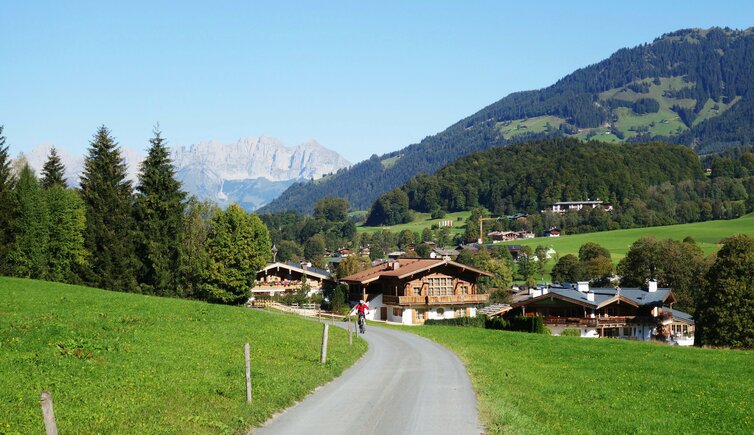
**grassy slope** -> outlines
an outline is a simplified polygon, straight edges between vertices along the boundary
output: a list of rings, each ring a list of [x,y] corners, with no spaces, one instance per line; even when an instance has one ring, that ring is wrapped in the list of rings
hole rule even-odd
[[[614,113],[618,119],[614,126],[624,134],[626,139],[636,136],[636,132],[629,129],[646,128],[652,135],[667,136],[672,136],[689,129],[671,109],[674,104],[690,108],[695,106],[695,100],[689,99],[672,98],[665,95],[665,91],[678,90],[694,86],[685,82],[682,77],[663,77],[658,85],[649,79],[640,81],[649,85],[649,93],[637,93],[627,88],[614,88],[599,94],[599,99],[603,101],[613,99],[633,102],[643,98],[652,98],[659,102],[660,107],[658,113],[637,114],[627,108],[615,108]],[[545,132],[548,122],[553,129],[557,129],[566,119],[554,116],[545,115],[526,119],[519,119],[497,123],[498,132],[505,138],[509,139],[519,135]],[[739,101],[741,97],[736,97],[729,105],[709,99],[694,121],[693,125],[697,125],[701,122],[712,117],[720,115]],[[573,136],[586,141],[588,134],[595,134],[594,138],[608,142],[622,142],[614,135],[609,133],[609,128],[600,127],[584,129]]]
[[[0,433],[43,433],[39,399],[40,391],[48,389],[52,392],[60,433],[198,433],[239,432],[262,423],[272,415],[304,397],[314,388],[338,375],[365,351],[367,345],[359,339],[352,348],[348,346],[346,333],[339,328],[331,329],[328,362],[325,366],[318,364],[322,326],[306,320],[241,308],[112,292],[47,282],[0,278]],[[251,343],[254,402],[251,407],[245,403],[243,344],[247,340]]]
[[[510,242],[506,244],[515,244],[528,245],[534,248],[539,244],[553,247],[560,256],[571,253],[578,254],[579,247],[587,242],[594,242],[606,247],[610,252],[615,263],[624,257],[631,244],[642,236],[654,236],[660,239],[670,238],[680,240],[691,235],[706,253],[716,252],[719,248],[718,242],[722,239],[735,234],[743,233],[754,235],[754,214],[750,214],[734,220],[721,220],[668,226],[641,228],[564,236],[556,238],[539,238]]]
[[[357,226],[357,231],[372,233],[385,229],[397,233],[407,229],[420,233],[425,228],[429,228],[433,225],[437,225],[442,220],[452,220],[455,226],[451,228],[451,234],[464,233],[463,225],[464,226],[471,213],[470,211],[448,213],[443,219],[432,219],[429,213],[422,213],[414,212],[415,218],[411,223],[397,225],[390,227],[384,226],[376,227],[362,226]],[[457,219],[461,217],[461,222]]]
[[[426,326],[405,329],[436,341],[457,353],[466,365],[478,396],[481,416],[490,433],[752,433],[754,428],[754,352],[671,347],[657,344],[603,339],[584,339],[576,337],[555,337],[471,328]]]

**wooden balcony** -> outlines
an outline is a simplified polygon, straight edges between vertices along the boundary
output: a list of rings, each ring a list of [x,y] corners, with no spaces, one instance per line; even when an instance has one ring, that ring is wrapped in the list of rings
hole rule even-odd
[[[587,326],[588,327],[620,327],[639,324],[643,319],[641,316],[613,316],[590,318],[572,317],[546,316],[543,318],[545,325]]]
[[[436,305],[473,304],[484,303],[489,300],[489,294],[467,294],[465,295],[428,296],[405,296],[383,295],[383,303],[387,305]]]

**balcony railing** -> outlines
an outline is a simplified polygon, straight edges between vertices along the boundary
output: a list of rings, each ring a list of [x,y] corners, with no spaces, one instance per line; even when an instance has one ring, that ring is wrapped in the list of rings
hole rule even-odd
[[[599,326],[612,327],[616,327],[639,324],[644,319],[639,316],[607,316],[592,318],[573,317],[545,316],[543,319],[545,324],[556,325],[565,325],[582,326],[595,327]]]
[[[424,296],[405,296],[383,295],[383,303],[390,305],[424,305],[453,304],[471,304],[484,303],[489,300],[489,294],[467,294],[465,295]]]

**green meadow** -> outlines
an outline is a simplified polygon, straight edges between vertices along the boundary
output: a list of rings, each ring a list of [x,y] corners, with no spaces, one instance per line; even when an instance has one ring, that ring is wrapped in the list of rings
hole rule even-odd
[[[0,434],[44,433],[39,400],[42,390],[52,392],[59,433],[243,433],[304,397],[315,388],[339,375],[366,351],[366,343],[358,339],[349,347],[346,331],[331,327],[327,364],[319,364],[322,325],[295,317],[236,307],[223,306],[191,301],[143,296],[40,281],[0,278]],[[246,341],[251,345],[253,404],[246,404],[243,346]]]
[[[451,234],[463,233],[465,224],[471,213],[470,211],[457,212],[447,213],[446,216],[440,219],[432,219],[430,213],[425,213],[413,212],[414,218],[412,222],[391,226],[382,226],[374,227],[361,225],[357,227],[357,231],[362,232],[372,233],[384,230],[388,230],[397,233],[407,229],[419,233],[426,228],[430,228],[434,225],[438,225],[441,220],[453,220],[453,226],[451,229]]]
[[[561,236],[556,238],[539,238],[506,242],[504,244],[516,244],[530,246],[534,248],[538,245],[544,245],[552,247],[561,256],[568,254],[577,254],[580,247],[587,242],[596,242],[609,250],[615,263],[624,257],[632,243],[644,236],[653,236],[659,239],[671,238],[677,240],[682,240],[688,236],[693,237],[699,246],[708,254],[715,252],[719,249],[721,240],[732,235],[743,233],[754,235],[754,214],[749,214],[740,218],[731,220],[721,220],[666,226],[618,230],[583,234]]]
[[[441,326],[424,326],[403,329],[438,342],[457,354],[466,366],[478,397],[480,414],[488,433],[535,433],[550,434],[573,433],[754,433],[754,352],[674,347],[659,344],[620,340],[560,337],[473,328]]]

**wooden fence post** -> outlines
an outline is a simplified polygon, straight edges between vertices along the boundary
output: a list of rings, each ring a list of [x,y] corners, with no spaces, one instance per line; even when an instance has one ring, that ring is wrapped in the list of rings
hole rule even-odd
[[[58,435],[58,431],[56,425],[52,398],[50,393],[46,391],[42,391],[40,400],[45,427],[46,435]]]
[[[352,335],[352,331],[350,319],[351,318],[347,319],[347,320],[349,340],[349,345],[352,345],[353,341]]]
[[[320,363],[324,364],[326,361],[327,353],[328,337],[329,329],[328,331],[329,325],[326,323],[324,323],[323,337],[322,339],[321,354]]]
[[[250,346],[248,342],[244,344],[245,367],[246,389],[246,397],[247,403],[252,403],[252,389],[250,373]]]

